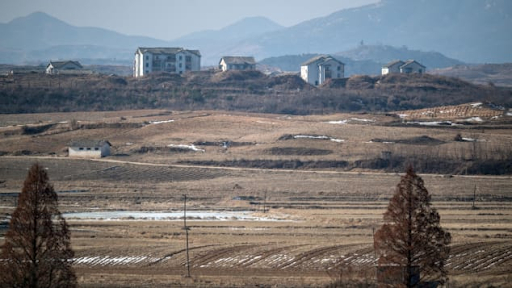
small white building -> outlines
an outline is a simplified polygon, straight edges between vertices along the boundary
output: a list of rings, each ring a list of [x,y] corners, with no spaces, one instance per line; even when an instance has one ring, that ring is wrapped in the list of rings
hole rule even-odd
[[[422,74],[425,72],[426,67],[414,60],[407,60],[400,68],[400,73],[407,74],[413,73]]]
[[[235,70],[255,70],[256,68],[256,63],[254,57],[231,56],[225,56],[220,59],[219,63],[219,67],[222,71]]]
[[[392,73],[400,73],[400,67],[406,63],[400,60],[396,60],[387,64],[382,67],[382,75],[384,75]]]
[[[400,60],[396,60],[387,64],[382,67],[382,75],[393,73],[411,74],[412,73],[422,74],[426,71],[426,67],[414,60],[409,60],[405,62]]]
[[[139,47],[135,53],[133,73],[134,77],[141,77],[154,72],[165,72],[182,74],[187,71],[199,71],[201,67],[200,63],[201,59],[201,53],[197,50],[189,50],[181,48],[169,48],[165,47],[155,48],[149,48]]]
[[[87,158],[99,158],[109,156],[110,154],[111,143],[106,140],[78,140],[70,143],[68,149],[68,157]]]
[[[50,61],[46,68],[46,74],[67,74],[80,73],[83,68],[83,66],[77,61]]]
[[[313,58],[305,62],[301,66],[301,78],[310,84],[315,85],[319,85],[323,84],[326,80],[331,79],[339,79],[344,77],[344,63],[341,62],[329,55],[321,55]]]

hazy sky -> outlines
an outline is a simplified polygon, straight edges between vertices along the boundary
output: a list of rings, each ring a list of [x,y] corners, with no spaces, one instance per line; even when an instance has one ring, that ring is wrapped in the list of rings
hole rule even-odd
[[[378,0],[233,0],[0,0],[0,23],[6,23],[17,17],[24,16],[37,11],[44,12],[75,26],[85,26],[100,27],[130,35],[139,35],[148,36],[164,40],[170,40],[197,31],[209,29],[219,29],[246,17],[257,16],[264,16],[284,26],[291,26],[310,19],[327,15],[339,10],[379,2]]]

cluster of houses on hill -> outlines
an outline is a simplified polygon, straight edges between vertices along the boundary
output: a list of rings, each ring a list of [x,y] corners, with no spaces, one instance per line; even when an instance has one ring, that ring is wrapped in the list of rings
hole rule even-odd
[[[141,47],[136,50],[133,69],[133,77],[142,77],[152,73],[160,72],[175,73],[180,74],[190,71],[201,71],[201,53],[197,50],[188,50],[183,48],[169,47],[161,47],[149,48]],[[330,79],[339,79],[344,78],[345,64],[330,55],[321,55],[312,58],[301,64],[300,75],[303,80],[312,85],[316,86],[321,85]],[[85,141],[76,141],[69,144],[68,151],[70,157],[75,157],[98,158],[109,156],[111,144],[107,140],[95,141],[87,140]],[[218,68],[221,71],[238,70],[256,70],[256,62],[254,57],[240,56],[223,56],[218,63]],[[382,67],[382,75],[393,73],[417,73],[421,74],[425,72],[426,67],[414,60],[403,61],[397,60],[387,64]],[[83,66],[77,61],[52,61],[47,65],[46,74],[64,74],[83,73]]]
[[[164,72],[181,74],[190,71],[201,71],[201,55],[199,50],[190,50],[179,47],[139,47],[135,53],[133,72],[133,77],[142,77],[155,72]],[[321,55],[312,58],[301,64],[300,73],[301,78],[308,83],[316,86],[321,85],[329,79],[339,79],[344,78],[345,64],[330,55]],[[223,56],[218,63],[218,68],[221,71],[238,70],[256,70],[256,62],[253,56]],[[381,71],[382,75],[393,73],[402,73],[406,74],[415,73],[421,74],[425,72],[426,67],[414,60],[395,60],[383,66]],[[77,61],[51,61],[46,68],[46,74],[56,74],[85,73],[81,64]]]

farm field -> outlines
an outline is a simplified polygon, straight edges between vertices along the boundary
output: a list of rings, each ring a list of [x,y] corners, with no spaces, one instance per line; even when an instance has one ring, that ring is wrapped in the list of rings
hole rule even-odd
[[[299,116],[202,111],[180,112],[157,110],[109,112],[0,115],[0,210],[1,236],[6,230],[5,224],[16,203],[16,193],[20,191],[28,168],[36,161],[44,165],[59,196],[59,208],[66,216],[71,228],[76,270],[80,287],[305,287],[318,287],[337,281],[374,281],[373,231],[382,225],[382,215],[403,171],[382,168],[355,166],[356,161],[380,158],[383,151],[406,157],[445,157],[470,162],[474,156],[484,159],[506,157],[512,138],[507,118],[491,120],[492,114],[475,124],[427,126],[402,124],[402,119],[390,115],[350,114]],[[509,288],[512,277],[512,175],[481,175],[459,170],[448,174],[419,173],[440,213],[442,226],[452,234],[453,240],[448,266],[451,287],[486,287],[490,285]],[[73,159],[67,157],[65,149],[68,142],[78,138],[108,139],[113,144],[113,155],[102,159]],[[183,194],[187,196],[191,278],[187,278],[185,240],[182,218],[159,213],[183,213]],[[454,141],[456,134],[475,141]],[[459,115],[441,120],[457,123]],[[461,119],[481,116],[464,114]],[[44,127],[32,131],[26,127]],[[339,165],[342,160],[350,164]]]

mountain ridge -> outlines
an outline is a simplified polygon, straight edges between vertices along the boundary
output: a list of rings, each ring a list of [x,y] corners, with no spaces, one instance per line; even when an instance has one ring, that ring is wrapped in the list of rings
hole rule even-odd
[[[386,45],[398,47],[406,46],[413,50],[435,51],[467,63],[495,63],[512,62],[512,38],[506,36],[512,24],[512,1],[502,0],[466,0],[462,6],[459,1],[449,0],[412,1],[408,0],[383,0],[377,3],[336,11],[326,16],[311,19],[290,27],[284,27],[264,17],[252,17],[240,20],[219,30],[208,30],[192,33],[171,41],[167,41],[141,36],[131,36],[100,28],[73,26],[44,13],[38,12],[15,19],[8,23],[0,23],[0,36],[3,40],[0,44],[0,63],[21,63],[47,61],[51,59],[67,59],[74,56],[80,45],[95,45],[98,57],[91,52],[87,58],[99,58],[104,57],[122,59],[129,65],[132,61],[133,52],[139,46],[175,46],[201,50],[203,66],[215,66],[221,57],[227,55],[253,55],[257,60],[284,55],[317,54],[340,54],[340,50],[347,52],[362,43],[374,45]],[[374,61],[374,59],[358,59],[357,60]],[[106,52],[102,52],[100,47],[105,47]]]

